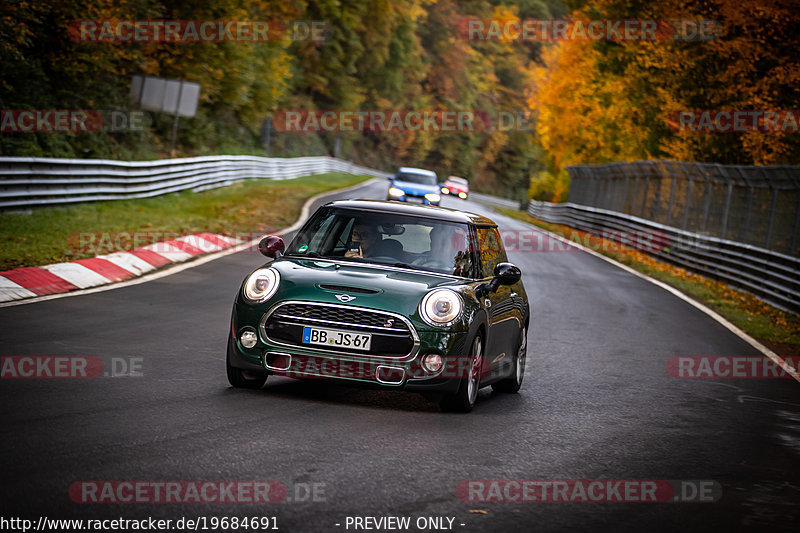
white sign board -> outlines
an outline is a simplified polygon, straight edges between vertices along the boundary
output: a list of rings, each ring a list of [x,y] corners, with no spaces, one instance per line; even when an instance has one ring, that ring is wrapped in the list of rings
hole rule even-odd
[[[131,90],[131,101],[144,110],[159,112],[190,118],[195,116],[197,108],[201,86],[197,83],[146,76],[133,76]]]

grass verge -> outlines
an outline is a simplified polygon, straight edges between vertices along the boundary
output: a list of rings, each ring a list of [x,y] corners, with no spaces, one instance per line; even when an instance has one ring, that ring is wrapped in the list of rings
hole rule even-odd
[[[681,268],[656,259],[636,250],[585,232],[562,225],[547,223],[524,212],[495,207],[497,211],[505,215],[531,224],[571,240],[575,240],[627,266],[670,285],[714,310],[751,336],[777,353],[784,356],[800,356],[800,316],[776,308],[745,292],[733,288],[722,282],[709,279]]]
[[[152,198],[95,202],[63,207],[50,207],[35,209],[30,213],[0,213],[0,270],[70,261],[118,251],[125,251],[156,242],[200,232],[210,232],[228,235],[272,232],[295,223],[306,199],[316,194],[357,184],[370,178],[341,173],[330,173],[287,180],[250,180],[225,187],[197,193],[185,191]]]

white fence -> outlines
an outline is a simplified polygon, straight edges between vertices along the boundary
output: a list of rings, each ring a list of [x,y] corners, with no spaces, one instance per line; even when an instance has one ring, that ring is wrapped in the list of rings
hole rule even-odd
[[[94,201],[151,197],[184,190],[200,191],[228,185],[247,179],[289,179],[316,174],[339,172],[385,178],[390,174],[356,165],[350,162],[329,157],[271,158],[248,156],[209,156],[203,157],[136,162],[106,160],[37,158],[0,158],[0,209],[14,209]]]

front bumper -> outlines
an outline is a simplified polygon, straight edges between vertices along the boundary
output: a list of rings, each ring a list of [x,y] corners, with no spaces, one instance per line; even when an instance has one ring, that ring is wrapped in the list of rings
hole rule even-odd
[[[468,353],[467,332],[418,331],[419,343],[410,355],[403,357],[382,357],[367,355],[346,354],[272,343],[259,330],[259,341],[253,348],[247,349],[238,341],[238,336],[248,324],[239,324],[234,311],[231,328],[230,364],[236,368],[300,379],[317,379],[353,385],[426,393],[456,393],[462,378],[466,377],[471,360]],[[429,354],[441,355],[444,363],[441,370],[435,373],[428,372],[422,366],[422,358]]]

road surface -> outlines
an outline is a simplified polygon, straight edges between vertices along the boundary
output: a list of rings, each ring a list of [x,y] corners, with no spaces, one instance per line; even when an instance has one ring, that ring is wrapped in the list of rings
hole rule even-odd
[[[234,294],[247,273],[265,261],[255,252],[234,254],[167,277],[129,287],[0,309],[1,356],[94,356],[121,372],[141,367],[141,376],[98,377],[94,379],[1,379],[2,518],[122,518],[275,517],[280,531],[356,531],[354,517],[410,517],[413,532],[420,517],[443,517],[440,526],[459,531],[661,531],[798,530],[797,503],[800,499],[800,385],[790,379],[677,379],[668,375],[665,364],[673,356],[759,356],[753,348],[697,309],[656,286],[583,252],[510,252],[510,260],[521,267],[532,310],[526,379],[519,395],[499,395],[483,388],[473,414],[445,414],[419,396],[398,392],[379,392],[272,377],[260,392],[229,388],[224,367],[226,337]],[[457,493],[458,484],[470,480],[695,480],[716,482],[723,492],[718,501],[699,503],[570,503],[462,501]],[[75,503],[68,492],[73,483],[85,481],[223,481],[266,480],[281,482],[288,492],[283,502],[264,504],[232,503]],[[445,205],[489,215],[505,229],[531,231],[531,227],[470,201],[445,198]],[[347,197],[384,198],[386,183],[371,183]]]

